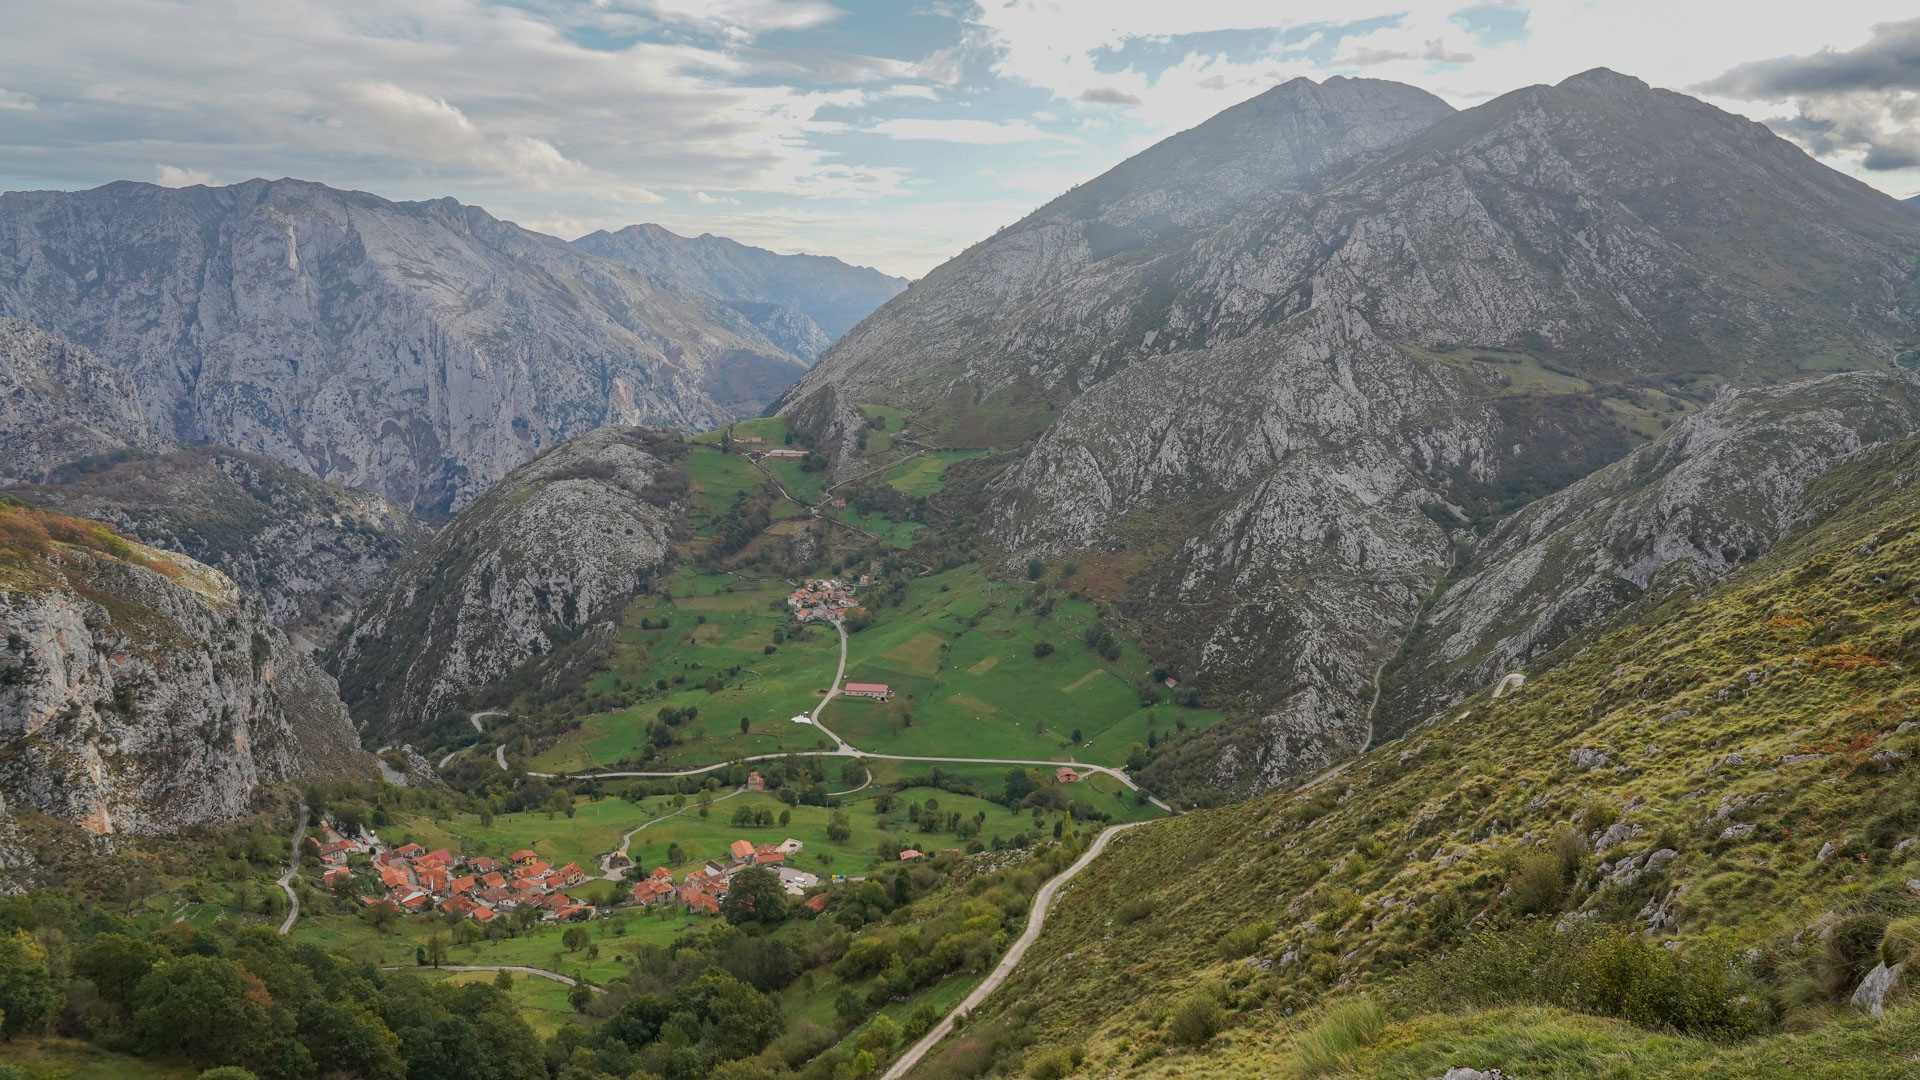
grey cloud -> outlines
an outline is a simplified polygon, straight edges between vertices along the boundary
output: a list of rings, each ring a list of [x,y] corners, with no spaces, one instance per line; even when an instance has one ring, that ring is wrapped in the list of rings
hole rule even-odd
[[[1085,90],[1077,97],[1080,102],[1092,104],[1125,105],[1138,105],[1142,103],[1139,97],[1111,87],[1098,87]]]
[[[1852,50],[1825,50],[1810,55],[1774,58],[1740,65],[1698,87],[1706,93],[1751,100],[1778,100],[1789,97],[1859,91],[1920,90],[1920,18],[1902,22],[1877,25],[1866,43]]]
[[[1866,43],[1851,50],[1827,50],[1804,56],[1777,58],[1743,64],[1694,88],[1702,93],[1746,100],[1791,100],[1796,115],[1769,123],[1775,130],[1820,158],[1848,154],[1859,155],[1865,168],[1880,171],[1920,167],[1920,101],[1908,93],[1920,89],[1920,19],[1877,25]]]
[[[1335,67],[1370,67],[1392,62],[1413,60],[1446,63],[1466,63],[1476,59],[1473,53],[1449,50],[1439,38],[1424,42],[1424,48],[1418,51],[1381,49],[1362,47],[1333,61]]]

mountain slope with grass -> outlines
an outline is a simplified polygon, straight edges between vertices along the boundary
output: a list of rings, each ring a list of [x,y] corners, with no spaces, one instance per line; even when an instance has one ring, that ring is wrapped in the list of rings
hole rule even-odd
[[[1190,154],[1231,158],[1238,141],[1328,149],[1227,200],[1199,202],[1110,247],[1049,244],[1044,259],[1022,246],[1054,229],[1150,207],[1159,169],[1124,165],[1125,186],[1096,180],[941,268],[852,331],[793,389],[781,415],[842,463],[856,463],[862,406],[898,406],[924,445],[1008,449],[1012,460],[983,483],[982,531],[1006,565],[1098,561],[1129,568],[1120,612],[1167,669],[1243,716],[1232,739],[1223,728],[1204,769],[1183,767],[1198,788],[1241,793],[1309,775],[1365,747],[1381,669],[1395,661],[1448,576],[1497,555],[1483,537],[1508,516],[1620,459],[1718,400],[1725,387],[1771,387],[1843,370],[1890,376],[1920,361],[1920,225],[1895,200],[1826,168],[1760,125],[1602,68],[1453,114],[1368,80],[1286,85],[1155,150],[1170,155],[1217,122],[1241,137]],[[1797,489],[1839,452],[1907,430],[1859,393],[1859,415],[1831,419],[1835,436],[1783,468]],[[1579,582],[1540,578],[1500,618],[1554,609]],[[1495,655],[1538,653],[1554,636],[1513,625]],[[1422,668],[1395,668],[1405,684],[1445,685]],[[1448,643],[1446,664],[1492,642]],[[1698,509],[1707,518],[1740,516],[1732,505]],[[1328,112],[1356,120],[1350,129],[1319,123]]]
[[[48,483],[18,486],[11,491],[22,500],[68,515],[104,521],[155,546],[183,553],[222,572],[249,594],[261,600],[275,623],[309,643],[325,644],[364,596],[382,583],[389,571],[424,543],[431,532],[410,513],[379,495],[322,481],[262,455],[211,447],[197,447],[161,454],[120,451],[55,470]]]
[[[1899,1003],[1920,935],[1920,709],[1920,437],[1870,449],[1826,472],[1802,497],[1809,519],[1773,551],[1704,588],[1681,577],[1539,660],[1525,686],[1495,698],[1489,687],[1311,787],[1132,829],[1061,898],[1028,962],[919,1076],[962,1077],[1036,1062],[1044,1048],[1078,1046],[1089,1075],[1430,1077],[1455,1064],[1521,1076],[1880,1076],[1920,1066],[1920,1015]],[[1885,984],[1890,1020],[1856,1019]]]
[[[52,514],[7,498],[0,510],[0,805],[81,825],[93,833],[168,833],[238,818],[264,786],[299,779],[370,775],[373,760],[363,753],[331,680],[224,575],[188,558],[122,538],[102,523]]]
[[[552,448],[519,468],[460,513],[372,594],[328,654],[357,723],[384,738],[416,738],[438,722],[465,723],[448,712],[475,690],[506,677],[531,660],[542,659],[535,680],[558,678],[575,659],[584,662],[617,629],[627,600],[647,588],[672,559],[671,541],[685,508],[688,483],[675,461],[686,452],[678,436],[629,428],[606,428]]]

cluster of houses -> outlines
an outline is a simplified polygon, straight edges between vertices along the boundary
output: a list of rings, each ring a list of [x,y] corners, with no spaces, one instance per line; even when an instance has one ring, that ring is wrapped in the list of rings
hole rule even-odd
[[[566,895],[566,889],[579,885],[588,877],[575,862],[554,869],[533,850],[516,851],[505,861],[487,857],[464,858],[444,849],[429,851],[414,842],[390,849],[376,849],[370,842],[346,840],[327,828],[315,841],[322,866],[322,882],[328,888],[354,877],[346,862],[347,854],[372,852],[372,872],[379,876],[381,892],[360,897],[367,906],[390,904],[404,914],[440,910],[485,925],[502,913],[522,907],[539,910],[546,921],[581,921],[594,918],[595,908]]]
[[[776,845],[756,845],[748,840],[735,840],[730,847],[728,861],[710,860],[675,883],[671,870],[659,866],[647,877],[635,883],[631,890],[634,900],[641,905],[681,904],[690,912],[717,914],[735,876],[747,867],[757,866],[771,870],[778,876],[785,891],[798,897],[820,883],[817,876],[787,865],[787,860],[804,848],[800,840],[789,838]],[[809,905],[816,913],[825,906],[823,894],[810,899]]]
[[[832,579],[808,579],[788,597],[787,605],[801,621],[814,620],[838,622],[845,612],[859,606],[854,594],[855,588],[870,584],[870,577],[863,575],[855,582]]]

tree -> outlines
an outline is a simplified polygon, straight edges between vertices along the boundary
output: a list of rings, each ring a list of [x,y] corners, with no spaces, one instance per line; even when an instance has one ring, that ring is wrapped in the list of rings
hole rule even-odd
[[[585,1008],[593,999],[595,995],[591,986],[583,980],[579,980],[569,989],[568,998],[570,1007],[576,1012],[584,1012]]]
[[[103,933],[97,935],[75,954],[73,962],[74,971],[92,982],[102,998],[130,1014],[136,987],[153,966],[168,955],[163,947],[116,933]]]
[[[493,987],[503,993],[510,993],[514,982],[513,973],[504,969],[497,972],[492,982]]]
[[[45,948],[23,930],[15,929],[11,937],[0,938],[0,1034],[10,1041],[15,1034],[37,1027],[60,1007],[62,1001],[49,970]]]
[[[777,875],[764,867],[750,866],[736,874],[720,907],[721,913],[732,923],[737,925],[752,922],[772,924],[783,920],[787,914],[787,901],[784,889]]]
[[[260,980],[231,961],[213,957],[189,955],[175,957],[155,966],[141,982],[136,993],[135,1033],[143,1049],[150,1054],[179,1054],[196,1064],[208,1065],[237,1058],[249,1061],[265,1049],[275,1032],[265,1004],[269,996]]]
[[[858,1037],[857,1045],[860,1050],[872,1052],[879,1059],[891,1054],[902,1038],[902,1030],[899,1024],[884,1014],[876,1017]]]
[[[1169,1032],[1176,1041],[1188,1045],[1199,1045],[1208,1041],[1225,1026],[1224,1012],[1218,1001],[1209,993],[1201,992],[1187,996],[1175,1009],[1169,1021]]]
[[[451,1016],[437,1022],[430,1028],[409,1032],[406,1076],[410,1080],[472,1080],[497,1076],[496,1071],[473,1023],[459,1016]]]
[[[399,1040],[380,1018],[359,1005],[315,999],[300,1008],[296,1030],[299,1040],[310,1049],[320,1073],[358,1076],[376,1080],[402,1080],[404,1072]]]
[[[839,843],[847,841],[851,837],[850,819],[844,811],[835,811],[831,814],[826,831],[826,835],[829,841]]]
[[[787,809],[783,809],[779,815],[778,821],[781,826],[786,826],[790,824],[792,816],[791,811]]]
[[[1036,658],[1044,658],[1052,654],[1055,650],[1051,642],[1043,640],[1035,642],[1032,648],[1032,655]]]
[[[739,725],[741,734],[748,734],[750,729],[750,719],[744,715],[740,720]]]
[[[564,931],[562,937],[563,947],[570,952],[576,952],[586,948],[590,941],[590,936],[585,928],[573,925]]]

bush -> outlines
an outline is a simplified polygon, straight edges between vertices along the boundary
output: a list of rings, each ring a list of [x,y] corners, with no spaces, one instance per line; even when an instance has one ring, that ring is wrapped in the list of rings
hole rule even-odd
[[[1027,1075],[1034,1080],[1063,1080],[1073,1071],[1073,1064],[1069,1052],[1063,1049],[1055,1049],[1040,1054],[1033,1058],[1028,1066]]]
[[[1273,934],[1275,927],[1271,922],[1258,922],[1241,927],[1225,935],[1218,943],[1217,948],[1221,959],[1230,961],[1239,959],[1252,953],[1268,938]]]
[[[1225,1012],[1214,996],[1204,991],[1187,996],[1174,1010],[1169,1021],[1169,1033],[1174,1040],[1187,1046],[1197,1046],[1205,1043],[1225,1027]]]
[[[1545,924],[1507,933],[1486,931],[1470,936],[1458,950],[1417,970],[1413,976],[1414,992],[1439,1008],[1542,1004],[1625,1020],[1640,1026],[1708,1037],[1741,1037],[1764,1031],[1773,1020],[1726,955],[1706,948],[1686,953],[1666,949],[1616,927],[1584,928],[1561,934]]]
[[[1533,852],[1522,857],[1511,882],[1508,904],[1516,914],[1524,916],[1550,913],[1558,910],[1561,905],[1565,887],[1561,859],[1549,852]]]
[[[1920,960],[1920,919],[1909,918],[1896,920],[1887,925],[1880,944],[1881,960],[1889,966],[1906,962],[1910,967]]]
[[[1359,998],[1340,1002],[1328,1007],[1320,1021],[1300,1035],[1296,1042],[1297,1064],[1303,1075],[1313,1076],[1336,1069],[1359,1048],[1369,1045],[1385,1031],[1387,1018],[1384,1009],[1373,999]]]
[[[1837,1000],[1846,997],[1879,960],[1881,944],[1889,923],[1885,916],[1871,912],[1862,912],[1842,918],[1830,928],[1824,939],[1824,953],[1819,962],[1822,988],[1828,997]]]

